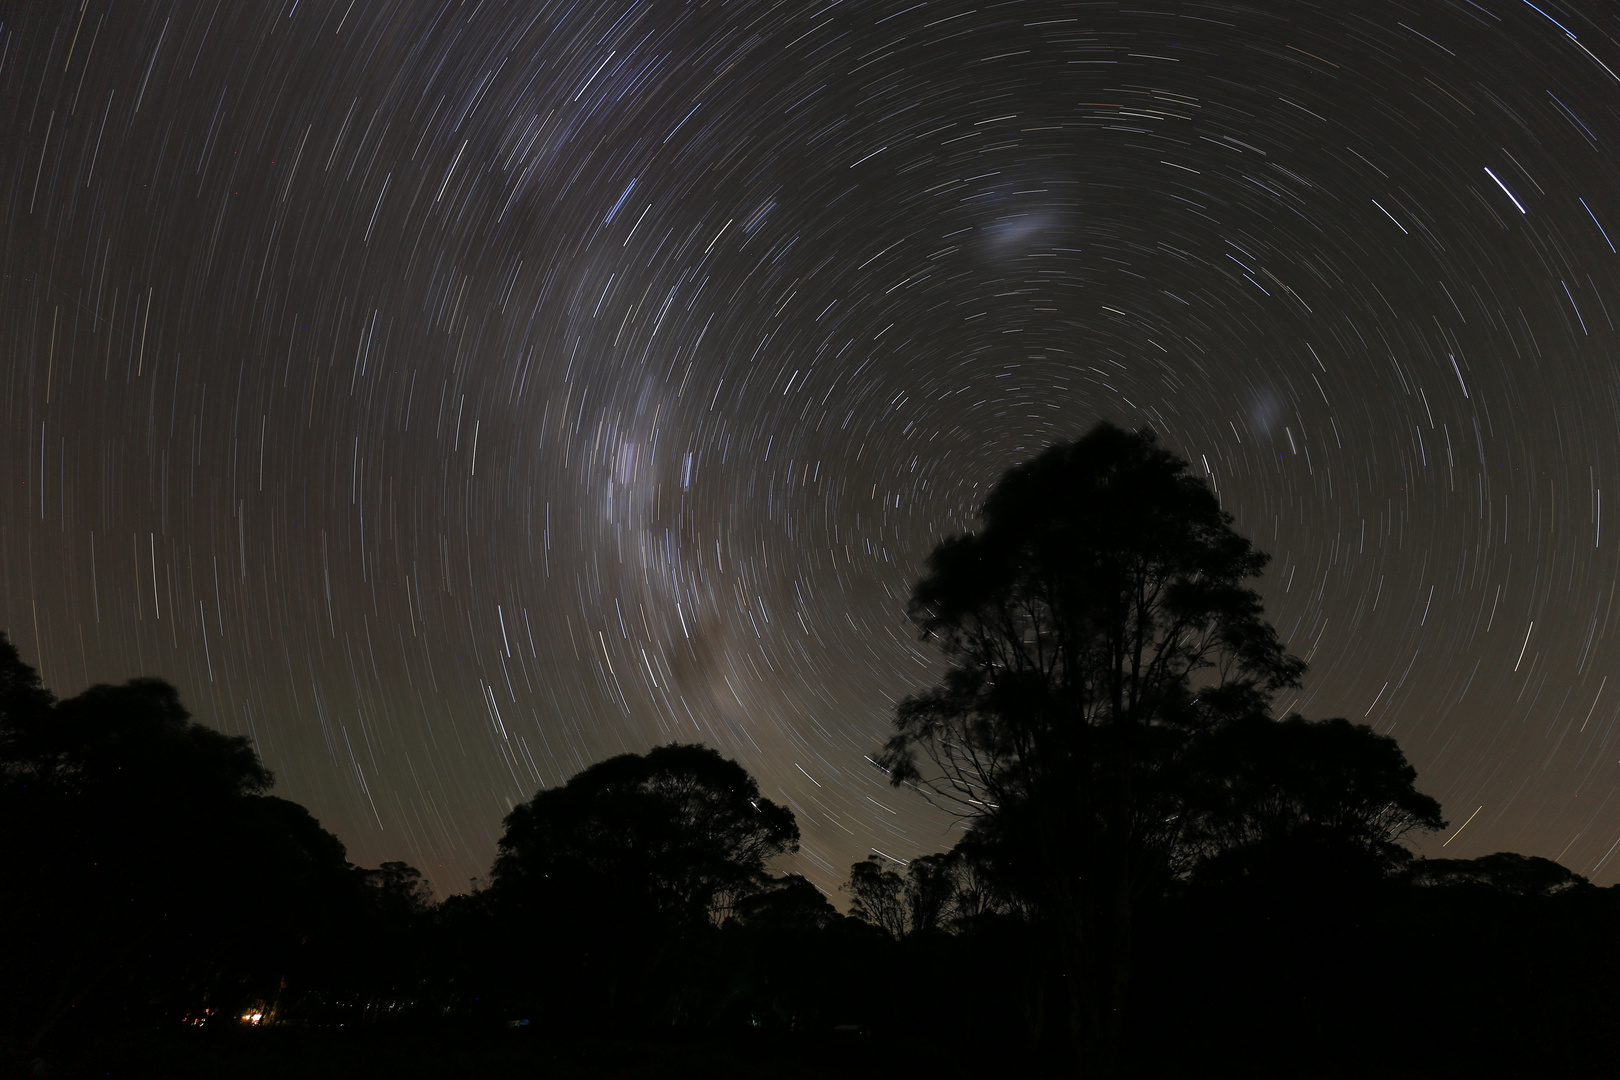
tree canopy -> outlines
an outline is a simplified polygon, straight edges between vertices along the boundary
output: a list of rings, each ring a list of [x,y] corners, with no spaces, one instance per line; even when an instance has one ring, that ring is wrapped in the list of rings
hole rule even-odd
[[[757,783],[742,767],[704,746],[671,744],[640,754],[625,754],[592,765],[560,787],[541,791],[508,814],[492,876],[496,893],[522,905],[580,904],[629,911],[671,927],[711,921],[739,898],[766,882],[765,863],[780,854],[797,850],[800,832],[791,812],[760,795]]]
[[[1439,802],[1415,789],[1416,773],[1393,738],[1339,718],[1313,723],[1296,714],[1278,722],[1252,715],[1227,724],[1202,741],[1186,763],[1191,814],[1186,833],[1185,857],[1195,878],[1230,879],[1333,872],[1385,876],[1401,868],[1412,856],[1401,840],[1415,831],[1444,828]]]
[[[913,592],[909,611],[924,637],[940,646],[950,667],[940,685],[904,701],[886,763],[902,779],[926,782],[932,791],[979,810],[978,796],[1014,794],[1084,760],[1083,733],[1108,726],[1196,728],[1264,706],[1273,690],[1296,683],[1304,664],[1288,654],[1262,614],[1260,597],[1243,583],[1259,575],[1268,559],[1238,534],[1208,488],[1147,432],[1130,433],[1104,423],[1075,443],[1062,444],[1007,472],[981,507],[982,528],[938,544]],[[918,758],[930,758],[939,772],[925,775]]]
[[[30,710],[22,722],[7,725],[6,759],[17,772],[65,791],[134,795],[139,792],[202,800],[225,800],[261,793],[272,787],[275,779],[245,736],[230,736],[192,722],[175,686],[155,678],[135,678],[119,686],[97,684],[47,710]]]
[[[1414,862],[1406,869],[1405,880],[1422,887],[1451,887],[1482,888],[1514,896],[1529,897],[1555,896],[1592,887],[1588,879],[1549,859],[1510,852],[1498,852],[1472,859],[1425,859]]]
[[[270,1000],[308,965],[309,944],[354,938],[370,899],[407,894],[421,911],[417,872],[399,862],[368,873],[350,866],[343,844],[299,804],[268,794],[274,780],[247,738],[227,735],[192,720],[175,687],[159,679],[137,678],[120,685],[96,685],[66,700],[55,700],[5,637],[0,634],[0,853],[9,871],[0,877],[0,919],[13,931],[13,963],[25,976],[4,983],[0,1013],[11,1012],[26,1043],[36,1042],[76,1010],[107,1016],[168,1016]]]
[[[1287,826],[1336,828],[1387,861],[1402,829],[1438,821],[1438,808],[1412,793],[1406,764],[1386,761],[1373,786],[1348,811],[1314,798],[1309,754],[1336,737],[1374,758],[1388,748],[1335,726],[1288,731],[1280,743],[1240,725],[1263,720],[1275,691],[1298,683],[1305,664],[1285,650],[1251,584],[1267,563],[1184,460],[1160,448],[1153,433],[1100,424],[1075,442],[1060,444],[1004,474],[981,507],[979,528],[939,543],[914,589],[909,610],[924,639],[939,646],[947,665],[939,683],[902,701],[881,763],[896,784],[910,785],[970,819],[961,850],[1004,892],[1017,898],[1051,929],[1070,993],[1070,1026],[1086,1060],[1107,1071],[1130,980],[1135,907],[1217,849]],[[1292,771],[1290,796],[1271,811],[1249,803],[1271,765]],[[1195,774],[1216,764],[1201,747],[1228,726],[1236,733],[1218,744],[1234,774],[1208,786]],[[1244,764],[1257,753],[1270,756],[1245,775]]]
[[[1105,846],[1123,887],[1136,893],[1167,873],[1183,822],[1156,784],[1195,733],[1264,708],[1274,690],[1297,683],[1304,664],[1288,654],[1263,616],[1259,595],[1246,584],[1264,568],[1267,558],[1236,532],[1209,489],[1147,432],[1130,433],[1106,424],[1007,472],[981,508],[981,529],[945,540],[932,552],[909,605],[922,636],[942,649],[948,667],[940,683],[903,701],[882,762],[896,783],[909,783],[976,820],[981,843],[995,833],[1007,844],[1020,834],[1042,851],[1039,879],[1050,882],[1075,876],[1078,858],[1096,868]]]
[[[919,856],[905,865],[903,875],[890,860],[874,854],[852,865],[845,890],[851,897],[850,914],[885,931],[896,939],[951,930],[976,916],[999,908],[995,898],[987,894],[963,850]]]
[[[345,1024],[406,1055],[398,1020],[467,1054],[466,1033],[497,1019],[543,1029],[543,1053],[584,1038],[593,1062],[603,1047],[679,1029],[709,1040],[771,1028],[800,1050],[824,1034],[843,1072],[877,1075],[893,1055],[849,1052],[870,1036],[930,1067],[1040,1074],[1061,1051],[1064,996],[1095,1074],[1107,1074],[1106,1037],[1116,1021],[1135,1075],[1185,1075],[1224,1061],[1362,1060],[1489,1061],[1533,1028],[1553,1042],[1599,1042],[1602,1003],[1613,1000],[1617,889],[1600,889],[1549,859],[1502,853],[1477,859],[1411,859],[1402,839],[1440,825],[1439,806],[1415,789],[1416,772],[1391,737],[1343,720],[1270,719],[1256,708],[1190,709],[1198,721],[1153,720],[1132,736],[1110,715],[1071,721],[1089,734],[1067,742],[1017,714],[984,722],[1030,723],[1032,756],[1054,745],[1075,756],[1005,803],[976,806],[955,849],[902,862],[877,855],[851,868],[849,919],[804,876],[766,872],[797,840],[792,814],[765,799],[741,767],[702,747],[670,746],[601,763],[512,811],[492,886],[434,904],[419,872],[399,861],[362,871],[304,807],[268,793],[269,775],[248,744],[191,721],[174,688],[153,679],[100,687],[59,703],[0,635],[0,919],[14,933],[0,976],[0,1072],[42,1051],[58,1058],[101,1029],[109,1046],[186,1022],[286,1024],[283,1039]],[[1436,1016],[1437,1042],[1385,1024],[1369,1044],[1364,1002]],[[928,993],[895,992],[894,972]]]

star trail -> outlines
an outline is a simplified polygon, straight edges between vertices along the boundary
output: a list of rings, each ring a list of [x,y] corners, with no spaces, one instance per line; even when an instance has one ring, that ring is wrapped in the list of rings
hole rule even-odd
[[[366,863],[406,858],[451,893],[486,872],[507,810],[599,758],[674,740],[707,742],[744,764],[805,830],[795,868],[829,891],[870,851],[904,859],[953,844],[953,826],[872,766],[897,702],[939,670],[903,610],[933,544],[964,527],[1002,470],[1103,420],[1152,428],[1209,480],[1242,531],[1275,556],[1263,584],[1271,619],[1311,672],[1276,709],[1362,721],[1397,737],[1454,824],[1423,849],[1466,857],[1506,849],[1553,857],[1604,884],[1620,879],[1620,708],[1617,544],[1604,525],[1620,480],[1620,254],[1620,15],[1605,5],[1486,0],[1412,4],[785,2],[83,2],[0,7],[0,335],[6,482],[0,508],[0,623],[58,693],[147,673],[175,681],[200,720],[256,741],[284,796],[303,802]]]

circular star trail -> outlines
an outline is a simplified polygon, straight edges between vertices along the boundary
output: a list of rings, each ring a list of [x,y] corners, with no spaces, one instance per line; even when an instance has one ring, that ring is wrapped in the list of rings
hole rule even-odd
[[[344,839],[356,861],[408,858],[448,893],[487,870],[505,812],[596,759],[673,740],[705,742],[742,761],[802,822],[800,869],[828,891],[870,850],[903,859],[952,844],[952,826],[871,766],[897,701],[939,670],[903,615],[909,588],[933,544],[962,528],[1003,469],[1102,420],[1153,428],[1211,482],[1242,530],[1275,556],[1263,585],[1272,619],[1312,671],[1284,708],[1366,722],[1397,737],[1454,824],[1425,850],[1540,853],[1607,882],[1620,832],[1620,621],[1616,609],[1620,452],[1616,360],[1620,23],[1609,7],[1496,0],[1422,4],[802,3],[105,3],[14,5],[0,27],[0,326],[5,486],[0,506],[0,623],[60,693],[144,673],[174,680],[202,721],[253,737],[281,785]]]

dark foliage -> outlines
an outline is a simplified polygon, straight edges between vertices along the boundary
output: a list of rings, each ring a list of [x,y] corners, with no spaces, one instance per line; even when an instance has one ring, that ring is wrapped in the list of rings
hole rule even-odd
[[[641,755],[625,754],[589,767],[560,788],[543,791],[508,815],[493,872],[493,889],[501,902],[531,906],[537,912],[559,909],[611,909],[623,916],[681,931],[712,922],[728,905],[764,885],[766,861],[798,847],[799,831],[790,811],[760,796],[756,782],[741,767],[703,746],[671,744]]]
[[[1263,710],[1275,689],[1296,683],[1304,665],[1284,650],[1248,583],[1267,560],[1236,532],[1207,486],[1145,432],[1132,433],[1105,424],[1006,473],[981,507],[982,528],[940,543],[912,595],[911,612],[925,639],[937,643],[949,666],[940,684],[902,702],[883,762],[896,784],[913,784],[973,819],[966,849],[994,882],[1037,912],[1064,967],[1072,1034],[1085,1058],[1107,1069],[1119,1037],[1132,963],[1133,911],[1143,899],[1163,891],[1182,868],[1189,812],[1183,759],[1199,733]]]
[[[905,879],[894,867],[891,861],[872,854],[851,867],[846,889],[851,897],[851,915],[868,923],[896,939],[903,937],[909,928],[905,904]]]
[[[850,914],[897,939],[962,930],[981,915],[1012,912],[1016,905],[993,888],[970,857],[971,847],[964,847],[952,852],[921,856],[905,865],[903,874],[892,860],[873,855],[853,865],[845,889],[851,898]]]
[[[0,973],[0,1073],[48,1059],[57,1076],[833,1076],[963,1072],[982,1077],[1073,1075],[1076,1034],[1091,1073],[1141,1077],[1439,1077],[1607,1075],[1620,1029],[1620,888],[1600,889],[1554,861],[1504,852],[1478,859],[1412,859],[1403,838],[1445,824],[1394,739],[1343,720],[1267,719],[1268,693],[1299,677],[1245,583],[1264,564],[1183,465],[1144,436],[1105,427],[1010,474],[986,502],[984,530],[940,545],[912,611],[951,663],[941,685],[904,703],[886,760],[896,777],[964,810],[970,826],[954,850],[901,863],[875,856],[850,868],[848,917],[805,877],[770,874],[771,860],[798,847],[798,825],[739,765],[704,747],[673,745],[603,761],[510,813],[489,887],[435,902],[417,870],[399,861],[361,870],[304,808],[269,794],[273,780],[248,742],[193,723],[172,686],[146,678],[57,701],[0,634],[0,915],[9,949]]]
[[[1401,840],[1415,830],[1437,830],[1445,826],[1437,801],[1415,790],[1416,773],[1394,739],[1339,718],[1313,724],[1294,714],[1279,722],[1253,715],[1227,723],[1200,741],[1183,762],[1189,812],[1184,841],[1191,876],[1195,883],[1296,880],[1320,876],[1363,875],[1377,880],[1395,872],[1412,857]]]
[[[1470,886],[1516,896],[1535,897],[1554,896],[1574,890],[1590,888],[1590,881],[1556,862],[1545,858],[1506,852],[1500,852],[1470,860],[1446,859],[1420,860],[1410,865],[1405,876],[1406,880],[1417,886]]]
[[[154,678],[92,687],[72,699],[56,701],[0,635],[0,853],[8,872],[0,878],[0,918],[9,939],[8,977],[0,980],[0,1035],[22,1047],[72,1039],[87,1029],[157,1024],[305,1008],[301,989],[343,968],[339,958],[366,960],[387,917],[401,917],[401,892],[420,910],[422,897],[402,863],[367,872],[350,867],[342,844],[297,804],[266,794],[274,780],[248,742],[193,723],[173,687]],[[349,979],[343,995],[353,1002],[368,989]]]
[[[830,900],[816,887],[801,875],[789,873],[739,900],[731,917],[738,926],[752,930],[809,932],[824,930],[842,918]]]
[[[510,960],[501,978],[503,996],[524,1011],[569,1018],[577,1025],[625,1024],[690,1016],[694,1007],[688,996],[671,984],[669,973],[701,963],[702,941],[740,902],[771,885],[765,866],[771,858],[797,848],[799,833],[791,812],[760,796],[756,782],[741,767],[705,746],[670,744],[641,755],[626,754],[592,765],[561,787],[540,792],[507,816],[489,891],[492,909],[508,936]],[[533,974],[542,964],[550,974],[543,981]]]

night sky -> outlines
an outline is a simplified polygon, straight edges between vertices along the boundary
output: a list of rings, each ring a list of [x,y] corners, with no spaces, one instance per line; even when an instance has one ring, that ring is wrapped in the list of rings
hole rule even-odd
[[[445,894],[487,871],[506,811],[599,758],[674,740],[706,742],[744,763],[805,831],[795,868],[831,892],[869,851],[904,859],[954,843],[951,824],[871,766],[897,702],[939,671],[903,614],[908,591],[932,545],[961,528],[1005,468],[1102,420],[1152,427],[1212,483],[1241,529],[1275,557],[1262,586],[1274,624],[1312,670],[1276,708],[1370,723],[1397,737],[1453,825],[1421,850],[1467,857],[1505,849],[1557,858],[1603,884],[1620,880],[1620,540],[1606,534],[1602,490],[1620,516],[1620,155],[1620,12],[1602,3],[1219,3],[535,2],[11,2],[0,24],[0,624],[59,695],[145,673],[176,682],[199,720],[254,739],[285,796],[307,805],[362,864],[405,858]]]

